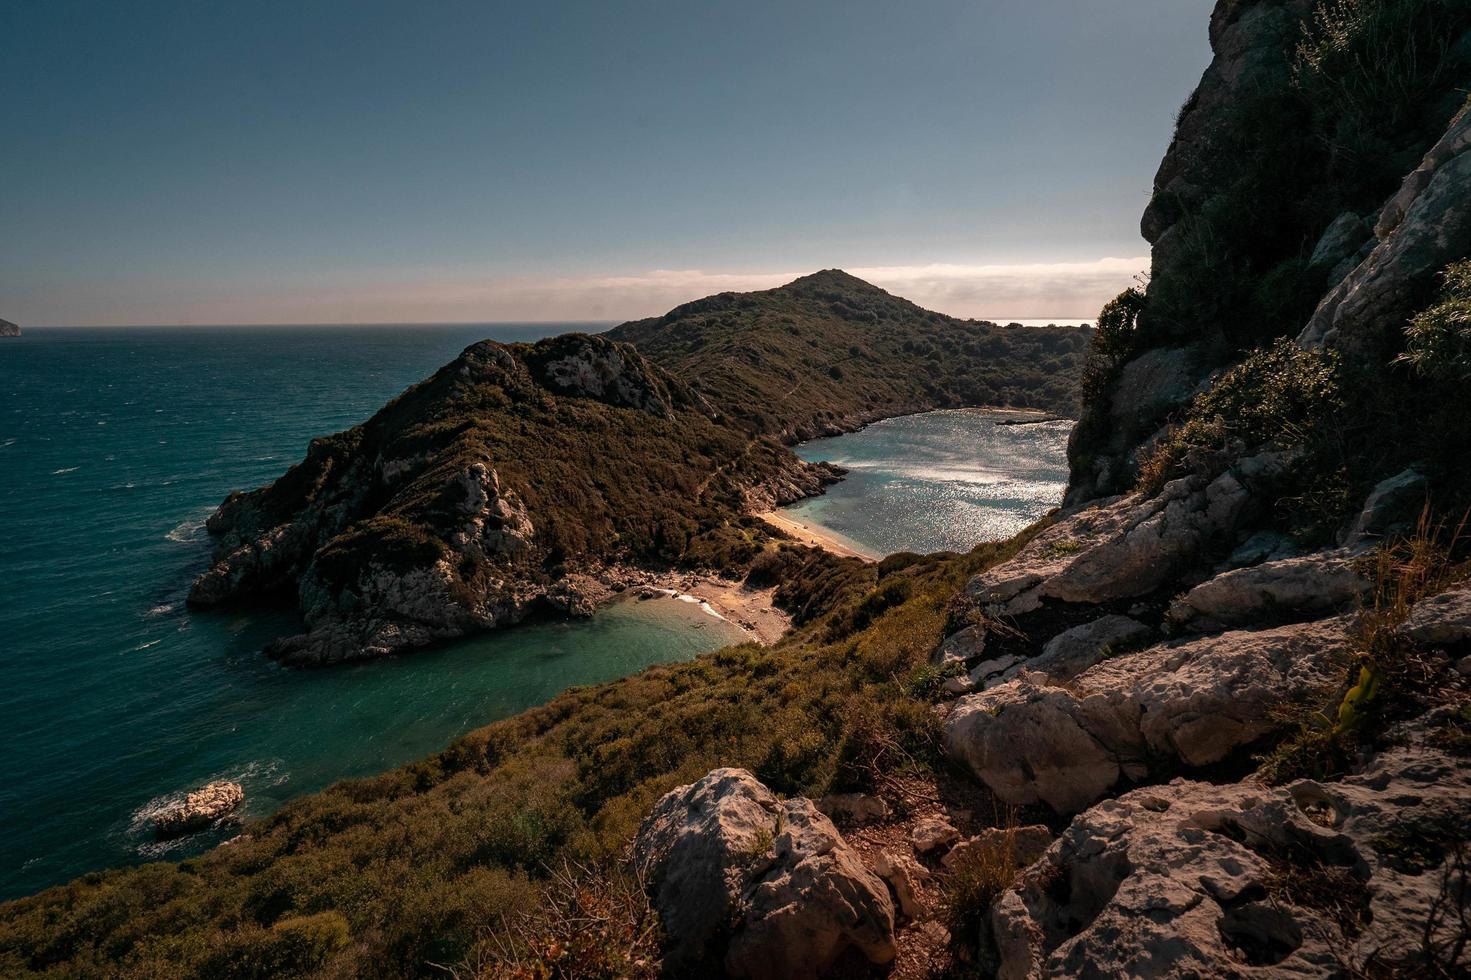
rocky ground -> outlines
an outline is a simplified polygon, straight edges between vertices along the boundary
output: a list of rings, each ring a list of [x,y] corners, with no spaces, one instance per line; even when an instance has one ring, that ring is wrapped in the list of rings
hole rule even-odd
[[[1203,274],[1196,254],[1203,228],[1225,228],[1211,208],[1241,190],[1221,148],[1242,131],[1241,108],[1274,88],[1331,117],[1303,81],[1337,55],[1327,43],[1394,46],[1393,32],[1368,37],[1363,5],[1315,13],[1316,4],[1221,1],[1211,20],[1215,60],[1185,108],[1144,219],[1156,278],[1128,301],[1154,316],[1114,321],[1115,361],[1099,360],[1086,416],[1075,432],[1068,504],[1014,556],[976,575],[957,598],[932,664],[944,679],[937,705],[946,764],[876,773],[874,793],[779,800],[743,770],[719,770],[662,798],[635,841],[677,955],[701,954],[733,976],[994,975],[1001,977],[1275,977],[1468,976],[1471,964],[1471,572],[1455,512],[1438,526],[1434,509],[1468,496],[1456,453],[1427,440],[1407,467],[1393,427],[1355,401],[1341,400],[1315,419],[1276,405],[1275,428],[1246,421],[1297,382],[1281,374],[1255,378],[1244,403],[1206,397],[1268,364],[1329,366],[1318,377],[1360,396],[1396,384],[1406,405],[1419,382],[1393,373],[1417,313],[1471,250],[1471,110],[1444,79],[1466,76],[1471,25],[1445,19],[1444,76],[1427,80],[1419,117],[1394,134],[1410,171],[1375,211],[1347,211],[1318,227],[1315,246],[1276,270],[1317,288],[1316,310],[1289,325],[1294,342],[1242,369],[1238,324],[1206,324],[1191,336],[1170,291]],[[1307,532],[1283,518],[1335,482],[1334,527]],[[1358,187],[1324,192],[1324,200],[1363,200]],[[697,928],[682,916],[693,907],[709,912]],[[1252,261],[1281,261],[1263,244]],[[1225,289],[1231,272],[1205,269]]]

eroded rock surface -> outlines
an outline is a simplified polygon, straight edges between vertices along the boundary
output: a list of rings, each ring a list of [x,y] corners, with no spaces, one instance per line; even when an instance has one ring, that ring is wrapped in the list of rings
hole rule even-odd
[[[1226,786],[1184,781],[1135,791],[1082,812],[991,912],[1003,979],[1103,976],[1326,977],[1393,972],[1418,967],[1427,943],[1442,950],[1464,923],[1457,920],[1456,890],[1467,888],[1465,864],[1457,865],[1452,842],[1471,816],[1471,778],[1464,767],[1431,748],[1415,746],[1388,751],[1363,771],[1334,784],[1302,781],[1276,789],[1248,782]]]
[[[809,799],[780,800],[744,769],[716,769],[695,783],[677,788],[659,801],[634,840],[634,857],[649,875],[653,900],[665,927],[673,963],[721,956],[729,976],[760,978],[818,977],[845,956],[880,965],[894,960],[894,909],[884,882],[867,869],[831,823]]]
[[[1042,802],[1062,813],[1073,813],[1091,804],[1123,780],[1140,780],[1162,765],[1195,767],[1217,762],[1277,728],[1280,705],[1318,696],[1342,679],[1347,650],[1343,620],[1330,620],[1258,631],[1236,631],[1184,642],[1165,643],[1101,662],[1061,687],[1042,675],[1026,672],[1007,684],[959,699],[945,723],[944,748],[1006,802],[1019,805]]]
[[[1426,287],[1447,264],[1471,254],[1471,200],[1465,192],[1471,184],[1471,111],[1463,109],[1381,210],[1374,232],[1376,245],[1365,259],[1322,299],[1297,341],[1304,347],[1327,345],[1350,350],[1370,343],[1384,330],[1398,329],[1424,298]]]
[[[1202,561],[1203,551],[1231,535],[1252,506],[1250,485],[1280,469],[1280,459],[1267,455],[1240,461],[1237,466],[1208,482],[1196,476],[1170,482],[1154,497],[1136,495],[1104,502],[1071,515],[1041,533],[1014,558],[978,575],[966,588],[972,598],[995,615],[1018,616],[1036,610],[1047,600],[1084,605],[1147,595]]]
[[[1273,561],[1227,572],[1199,584],[1171,604],[1165,615],[1175,629],[1199,632],[1320,617],[1347,610],[1368,593],[1370,585],[1353,555],[1341,552],[1309,555]]]
[[[1457,646],[1471,642],[1471,584],[1463,582],[1439,594],[1422,599],[1414,605],[1405,621],[1398,629],[1399,633],[1413,642],[1429,646]]]

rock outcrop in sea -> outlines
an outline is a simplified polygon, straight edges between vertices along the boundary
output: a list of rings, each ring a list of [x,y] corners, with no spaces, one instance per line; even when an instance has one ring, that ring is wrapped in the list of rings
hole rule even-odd
[[[21,336],[21,328],[16,324],[12,322],[0,319],[0,337],[17,337]]]
[[[157,836],[162,839],[179,837],[205,829],[237,809],[244,800],[244,789],[234,781],[215,781],[189,793],[182,799],[167,805],[154,815],[153,822]]]

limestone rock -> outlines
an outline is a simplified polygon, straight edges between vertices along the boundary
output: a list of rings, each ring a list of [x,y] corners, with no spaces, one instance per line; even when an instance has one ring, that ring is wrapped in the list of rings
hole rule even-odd
[[[932,662],[940,666],[953,662],[967,662],[980,656],[984,653],[986,638],[986,628],[982,625],[973,625],[964,628],[950,635],[939,646],[932,657]]]
[[[1365,243],[1373,238],[1373,223],[1352,212],[1344,212],[1335,219],[1324,232],[1312,253],[1309,262],[1311,266],[1327,274],[1330,280],[1329,285],[1335,285],[1343,279],[1357,262],[1353,261]]]
[[[918,919],[924,912],[924,904],[922,900],[924,885],[930,878],[930,873],[910,855],[881,849],[875,857],[875,869],[878,875],[888,883],[898,901],[901,914],[910,919]]]
[[[1261,530],[1254,533],[1232,551],[1226,563],[1231,568],[1250,567],[1264,562],[1293,557],[1297,554],[1299,549],[1290,537],[1279,532],[1268,530]]]
[[[960,842],[942,859],[942,865],[952,870],[960,866],[977,853],[1010,851],[1016,867],[1025,867],[1037,861],[1052,843],[1053,835],[1045,825],[1038,824],[1014,828],[987,828],[977,835]]]
[[[1428,483],[1424,476],[1412,469],[1408,469],[1375,485],[1345,540],[1351,545],[1367,538],[1381,538],[1395,532],[1404,532],[1413,529],[1428,500]]]
[[[1463,582],[1442,593],[1422,599],[1413,606],[1407,619],[1397,628],[1400,634],[1413,642],[1423,645],[1452,646],[1471,642],[1471,584]]]
[[[969,595],[994,615],[1019,616],[1037,609],[1047,600],[1089,604],[1146,595],[1170,582],[1199,562],[1206,547],[1234,530],[1250,504],[1249,484],[1273,472],[1273,464],[1253,458],[1208,483],[1195,476],[1170,482],[1155,497],[1129,496],[1077,511],[1038,535],[1014,558],[976,576],[966,587]],[[1251,463],[1251,476],[1244,468]]]
[[[973,690],[974,686],[968,677],[962,676],[952,676],[946,678],[942,685],[942,689],[946,695],[957,696],[969,693]]]
[[[911,830],[911,841],[916,851],[923,855],[946,847],[959,839],[959,833],[951,823],[943,818],[932,816],[919,819]]]
[[[728,923],[736,923],[724,953],[725,970],[732,976],[759,978],[819,976],[840,957],[851,951],[878,965],[894,959],[894,909],[883,882],[866,869],[829,820],[809,799],[780,801],[745,769],[716,769],[695,783],[677,788],[659,800],[634,841],[634,858],[649,875],[653,900],[668,933],[670,962],[680,963],[718,954]]]
[[[1383,208],[1375,228],[1376,245],[1365,260],[1325,296],[1297,340],[1302,347],[1329,345],[1349,350],[1369,346],[1378,335],[1400,328],[1422,298],[1423,289],[1444,266],[1471,253],[1471,201],[1464,191],[1471,182],[1471,112],[1463,109]]]
[[[16,324],[6,320],[0,319],[0,337],[17,337],[21,336],[21,328]]]
[[[1153,630],[1134,619],[1120,615],[1108,615],[1065,631],[1047,642],[1040,655],[1027,663],[1028,670],[1044,673],[1055,682],[1068,680],[1097,663],[1106,656],[1140,644],[1154,634]]]
[[[1170,605],[1166,617],[1175,628],[1200,632],[1320,617],[1348,609],[1371,588],[1348,553],[1330,552],[1272,561],[1224,573],[1198,585]]]
[[[888,805],[882,798],[868,794],[856,793],[829,794],[818,801],[818,807],[822,812],[835,821],[857,825],[883,821],[889,817],[890,811]]]
[[[240,785],[232,781],[216,781],[188,794],[183,799],[168,806],[154,816],[155,832],[159,838],[174,838],[205,829],[222,817],[232,812],[244,801],[244,791]]]
[[[1467,768],[1429,749],[1412,747],[1392,750],[1359,774],[1328,785],[1304,780],[1280,789],[1249,783],[1221,786],[1181,780],[1099,804],[1075,818],[1057,841],[996,904],[991,914],[1003,979],[1108,976],[1280,976],[1335,977],[1367,969],[1388,975],[1416,964],[1432,904],[1466,883],[1448,860],[1447,828],[1464,827],[1471,814],[1471,781]],[[1282,883],[1313,874],[1332,874],[1329,892],[1338,909],[1358,910],[1363,929],[1355,936],[1328,910],[1297,905]],[[1432,942],[1447,942],[1445,929],[1430,927]]]
[[[1020,655],[1002,655],[1002,656],[983,661],[970,670],[968,678],[973,688],[988,689],[1005,679],[1010,680],[1024,660]]]
[[[1146,777],[1154,760],[1171,759],[1189,767],[1214,763],[1274,730],[1279,725],[1275,711],[1283,702],[1320,695],[1339,680],[1348,651],[1341,619],[1258,631],[1236,631],[1189,641],[1166,643],[1100,662],[1061,688],[1039,674],[1025,672],[1008,684],[960,699],[945,722],[944,745],[950,756],[966,766],[1004,802],[1020,805],[1043,802],[1061,813],[1074,813],[1093,802],[1122,780]]]

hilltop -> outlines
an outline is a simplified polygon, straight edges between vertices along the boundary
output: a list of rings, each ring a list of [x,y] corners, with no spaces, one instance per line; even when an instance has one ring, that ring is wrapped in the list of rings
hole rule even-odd
[[[0,908],[0,972],[140,976],[426,976],[448,968],[461,977],[688,976],[1316,977],[1465,976],[1471,964],[1471,548],[1464,537],[1471,328],[1471,7],[1443,0],[1219,0],[1209,26],[1215,58],[1183,110],[1145,218],[1155,275],[1105,306],[1089,353],[1068,504],[1014,539],[957,555],[899,555],[869,566],[766,541],[750,575],[781,580],[785,601],[805,610],[795,629],[772,648],[745,644],[562,697],[462,738],[438,757],[298,800],[199,859],[94,875]],[[725,418],[720,391],[786,389],[747,372],[733,343],[708,376],[680,375],[690,400]],[[826,424],[800,409],[785,420],[736,415],[740,432]]]
[[[789,442],[848,431],[875,419],[940,407],[990,405],[1039,408],[1070,416],[1076,412],[1079,369],[1088,338],[1080,329],[1002,327],[990,322],[962,320],[927,310],[839,270],[824,270],[768,291],[720,294],[677,307],[661,317],[627,323],[610,330],[609,337],[635,344],[643,354],[686,381],[742,428]]]
[[[312,441],[305,459],[267,488],[231,495],[207,522],[218,543],[215,564],[194,583],[189,602],[202,609],[281,593],[296,594],[308,630],[273,644],[272,654],[294,664],[321,664],[378,656],[520,621],[542,608],[585,614],[622,579],[622,568],[703,567],[740,575],[774,533],[750,514],[818,492],[839,474],[799,460],[786,445],[808,435],[852,430],[874,419],[935,408],[998,403],[1065,411],[1073,407],[1087,333],[1073,328],[1010,329],[933,314],[841,272],[830,270],[766,292],[718,295],[598,336],[571,334],[531,344],[478,343],[354,429]]]

